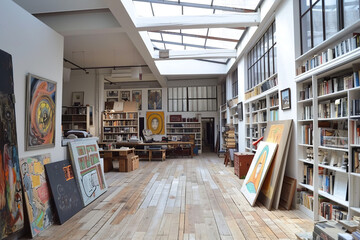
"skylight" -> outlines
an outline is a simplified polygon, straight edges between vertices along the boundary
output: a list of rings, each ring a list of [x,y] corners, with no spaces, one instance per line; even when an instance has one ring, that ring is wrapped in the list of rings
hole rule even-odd
[[[181,16],[191,16],[227,14],[236,14],[250,12],[254,12],[258,6],[260,0],[133,0],[137,17],[158,17]],[[175,50],[218,49],[235,49],[237,44],[246,28],[203,28],[201,29],[188,29],[149,31],[148,34],[152,42],[155,49],[160,50],[164,49]],[[222,63],[227,63],[228,59],[208,59],[207,61]]]

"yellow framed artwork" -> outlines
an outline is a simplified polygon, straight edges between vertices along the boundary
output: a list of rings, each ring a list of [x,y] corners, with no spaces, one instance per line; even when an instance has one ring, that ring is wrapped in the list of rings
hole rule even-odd
[[[165,112],[159,111],[155,111],[157,112],[148,112],[146,113],[146,117],[147,129],[149,129],[151,130],[153,134],[160,135],[164,135],[165,133],[164,113]]]

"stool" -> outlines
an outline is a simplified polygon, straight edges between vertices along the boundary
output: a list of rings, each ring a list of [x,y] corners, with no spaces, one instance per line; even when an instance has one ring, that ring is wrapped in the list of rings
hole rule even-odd
[[[165,161],[166,157],[166,150],[164,149],[149,149],[149,161],[153,160],[152,159],[152,153],[153,151],[157,152],[161,152],[161,160],[164,161]]]

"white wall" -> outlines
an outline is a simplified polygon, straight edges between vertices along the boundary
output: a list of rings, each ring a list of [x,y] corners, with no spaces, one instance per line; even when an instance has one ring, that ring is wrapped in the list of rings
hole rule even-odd
[[[0,4],[0,48],[12,55],[13,64],[14,84],[16,102],[15,106],[18,148],[20,158],[30,156],[47,153],[51,154],[52,161],[56,161],[63,160],[66,156],[66,148],[61,147],[61,116],[62,94],[63,50],[64,38],[48,27],[12,1],[8,0],[2,0]],[[28,72],[57,82],[56,113],[55,147],[39,150],[25,151],[25,110],[26,88],[26,77]]]

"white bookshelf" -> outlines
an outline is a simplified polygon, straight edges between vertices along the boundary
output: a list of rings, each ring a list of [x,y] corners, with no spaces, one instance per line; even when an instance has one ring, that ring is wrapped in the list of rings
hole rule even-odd
[[[102,142],[115,142],[128,141],[131,137],[135,137],[139,138],[139,125],[138,116],[139,118],[138,112],[122,112],[104,111],[102,114]]]
[[[359,87],[354,87],[347,89],[336,91],[330,91],[326,95],[318,89],[323,88],[322,81],[329,81],[328,84],[339,81],[334,78],[340,79],[344,76],[349,76],[355,71],[359,71],[360,61],[360,50],[359,48],[319,66],[304,73],[296,77],[297,87],[297,153],[298,185],[308,191],[313,198],[313,211],[303,206],[298,207],[307,214],[311,213],[311,217],[315,220],[323,219],[318,211],[320,203],[319,198],[325,198],[325,201],[341,206],[348,212],[348,219],[355,215],[360,215],[360,191],[358,187],[360,183],[360,173],[352,173],[352,148],[359,146],[357,145],[352,145],[350,125],[352,121],[358,121],[359,117],[354,117],[350,115],[352,100],[360,98],[360,92]],[[330,192],[324,191],[321,187],[323,182],[320,183],[319,168],[325,172],[333,175],[334,180],[333,184],[336,185],[341,173],[346,175],[348,189],[346,201]],[[347,109],[345,116],[334,117],[333,106],[339,103],[341,98],[343,105],[341,109]],[[304,169],[312,168],[312,185],[304,184]],[[326,129],[338,129],[338,137],[324,136],[330,134],[331,131]],[[304,100],[304,90],[311,85],[311,93]],[[343,161],[343,155],[348,154],[348,162],[346,167]],[[312,142],[304,142],[304,140],[310,133],[312,136]],[[313,155],[312,159],[308,158],[308,149],[312,149]],[[307,54],[301,57],[296,60],[301,61],[310,56]],[[324,155],[328,156],[325,164],[322,160]],[[319,116],[319,111],[321,111],[321,119]],[[306,133],[307,128],[311,129]],[[309,111],[312,112],[309,116]]]

